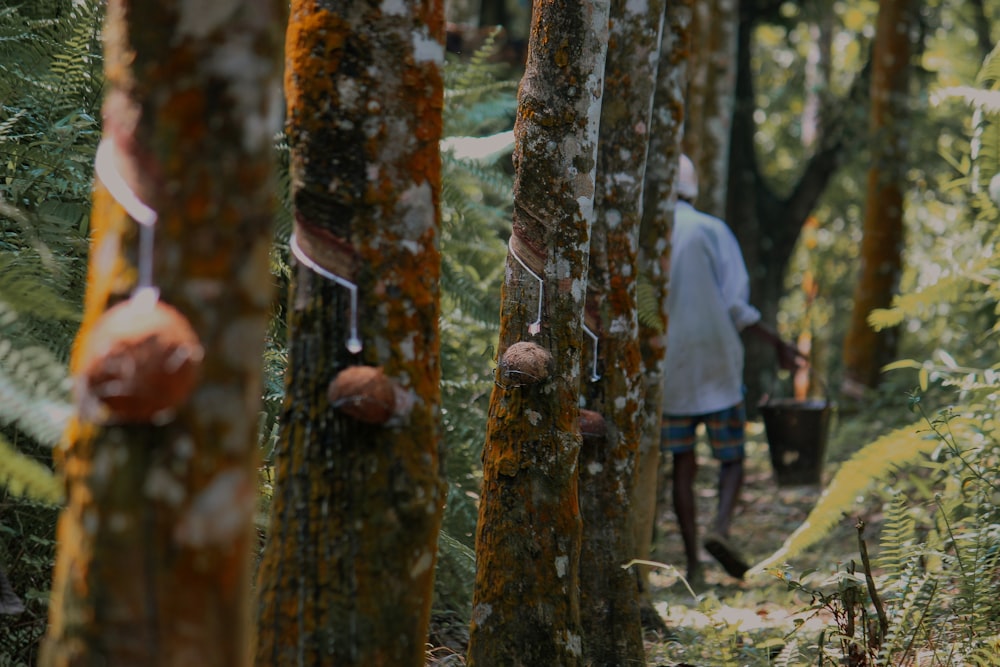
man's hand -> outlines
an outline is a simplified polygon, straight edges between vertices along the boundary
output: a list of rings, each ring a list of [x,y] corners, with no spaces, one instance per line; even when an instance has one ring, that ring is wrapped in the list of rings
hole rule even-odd
[[[760,322],[749,326],[746,330],[773,345],[777,355],[778,364],[782,370],[794,371],[808,365],[808,357],[804,354],[794,345],[784,340],[770,327]]]
[[[779,339],[775,341],[775,349],[779,366],[782,370],[793,371],[808,365],[808,358],[792,344],[786,341]]]

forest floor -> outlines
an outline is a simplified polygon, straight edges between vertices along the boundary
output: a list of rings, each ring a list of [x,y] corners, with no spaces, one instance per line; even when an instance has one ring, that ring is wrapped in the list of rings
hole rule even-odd
[[[651,571],[649,597],[669,629],[667,635],[647,632],[647,664],[652,666],[688,664],[709,667],[728,665],[769,665],[784,646],[795,643],[786,650],[815,655],[821,640],[837,628],[830,609],[816,609],[810,594],[794,589],[773,574],[765,573],[738,580],[729,576],[707,552],[702,552],[707,587],[694,598],[677,575],[684,570],[683,546],[669,501],[660,507],[652,560],[677,567]],[[822,492],[821,485],[779,488],[770,460],[764,428],[759,422],[749,423],[745,482],[741,501],[733,521],[731,540],[750,564],[758,563],[776,551],[792,531],[805,519]],[[859,562],[856,517],[846,517],[826,539],[789,563],[788,576],[811,589],[832,592],[829,580],[853,561]],[[697,484],[699,528],[702,534],[715,516],[717,464],[711,459],[706,445],[700,443]],[[867,508],[865,538],[872,556],[877,551],[882,502],[875,497],[861,500],[860,507]],[[827,464],[822,481],[828,481],[837,466]],[[669,482],[661,497],[669,498]],[[665,478],[669,480],[669,461]]]
[[[702,552],[706,586],[693,597],[679,576],[685,569],[682,542],[669,499],[670,460],[661,465],[660,501],[651,560],[664,565],[650,571],[647,598],[665,624],[666,632],[646,631],[646,667],[767,667],[771,665],[815,665],[820,645],[835,649],[837,624],[833,608],[818,604],[810,592],[834,593],[838,580],[852,561],[860,563],[855,515],[847,516],[821,541],[789,562],[785,574],[802,587],[796,590],[774,574],[765,573],[738,580],[728,575],[707,552]],[[775,552],[808,515],[823,491],[822,484],[780,488],[771,462],[765,429],[759,420],[747,425],[747,457],[743,492],[733,520],[730,540],[752,566]],[[821,482],[828,483],[839,465],[861,443],[868,442],[887,427],[879,418],[868,416],[841,422],[835,416]],[[716,513],[718,468],[702,435],[698,445],[699,466],[696,483],[699,528],[703,535]],[[445,626],[434,628],[427,664],[439,667],[461,665],[468,634],[466,625]],[[871,557],[877,555],[884,500],[876,490],[857,499],[856,508],[866,525],[864,536]]]

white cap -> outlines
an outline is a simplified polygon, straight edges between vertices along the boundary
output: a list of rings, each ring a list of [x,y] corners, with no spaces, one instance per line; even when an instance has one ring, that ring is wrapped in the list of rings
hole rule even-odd
[[[682,154],[679,161],[679,172],[677,180],[677,194],[679,198],[690,200],[696,199],[698,194],[698,178],[693,163],[686,155]]]

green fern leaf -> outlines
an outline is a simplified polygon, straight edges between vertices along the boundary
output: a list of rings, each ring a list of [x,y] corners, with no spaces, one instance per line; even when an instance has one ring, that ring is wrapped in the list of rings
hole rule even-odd
[[[987,56],[984,60],[984,63],[976,78],[976,84],[983,86],[1000,83],[1000,43],[998,43]]]
[[[644,274],[640,274],[637,284],[637,313],[639,322],[643,325],[658,333],[664,333],[666,329],[661,304],[656,290]]]
[[[748,574],[758,574],[778,566],[799,554],[827,535],[840,519],[854,504],[856,498],[874,482],[886,476],[897,467],[916,461],[931,453],[941,444],[936,435],[920,432],[920,423],[894,430],[858,451],[842,465],[821,496],[807,518],[785,541],[777,551],[752,567]],[[949,422],[952,432],[957,436],[972,432],[973,426],[970,419],[956,417]]]
[[[882,667],[889,667],[896,665],[908,664],[912,658],[911,652],[920,634],[926,634],[923,624],[938,591],[938,581],[936,576],[930,573],[917,574],[911,567],[911,581],[907,590],[898,603],[892,607],[889,627],[880,647],[876,664]]]
[[[62,502],[63,492],[60,482],[47,467],[21,454],[4,438],[0,435],[0,485],[4,486],[15,496],[25,497],[49,504],[58,504]]]
[[[969,664],[975,667],[995,667],[1000,653],[1000,634],[993,634],[992,636],[982,637],[980,641],[982,645],[978,647],[969,658]]]
[[[915,540],[913,515],[909,512],[908,499],[901,493],[895,493],[892,497],[881,532],[879,557],[878,561],[880,568],[886,572],[887,582],[891,583],[895,579],[903,572],[907,564],[913,560],[913,547]]]
[[[9,340],[0,339],[0,423],[11,424],[40,444],[52,447],[58,443],[72,413],[72,407],[64,399],[67,383],[65,367],[47,350],[37,346],[16,350]]]
[[[774,658],[774,667],[794,667],[801,664],[801,654],[799,649],[798,642],[794,640],[790,640],[785,645],[779,654]]]

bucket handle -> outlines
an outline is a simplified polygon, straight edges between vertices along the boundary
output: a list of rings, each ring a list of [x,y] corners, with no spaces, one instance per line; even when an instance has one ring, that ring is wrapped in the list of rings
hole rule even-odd
[[[820,386],[824,408],[829,407],[831,404],[829,389],[827,384],[819,375],[814,372],[814,368],[812,364],[806,363],[805,367],[812,377],[812,379]],[[772,399],[772,392],[767,392],[758,403],[759,407],[765,405]],[[772,384],[772,390],[776,383],[777,378],[776,375]]]

